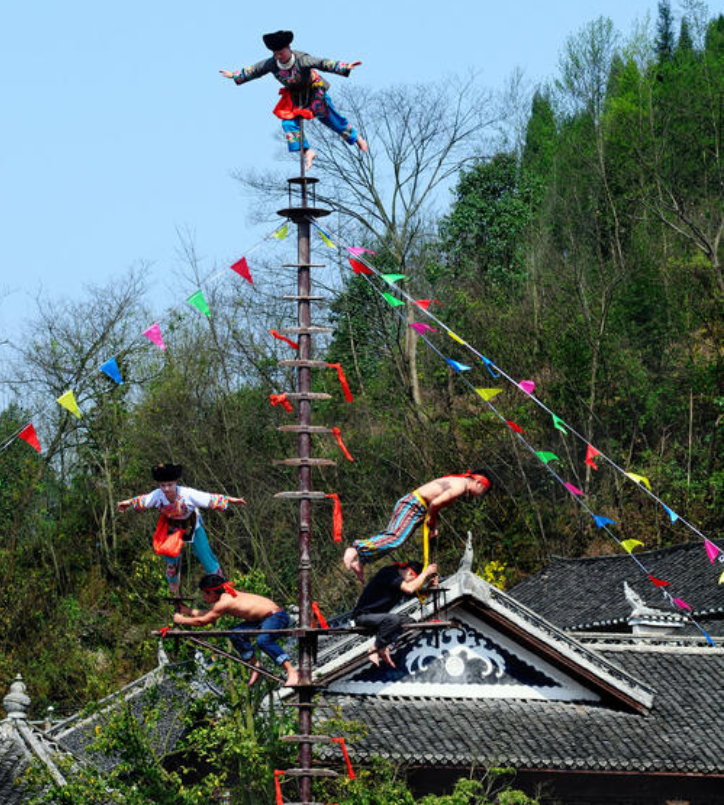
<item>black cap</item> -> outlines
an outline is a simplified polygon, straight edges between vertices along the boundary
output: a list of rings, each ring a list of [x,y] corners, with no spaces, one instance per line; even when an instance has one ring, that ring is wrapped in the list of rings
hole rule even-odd
[[[269,50],[274,51],[282,50],[290,45],[294,37],[293,31],[280,31],[263,35],[263,41],[265,45]]]
[[[183,470],[182,466],[169,463],[165,464],[158,464],[152,468],[152,476],[155,481],[160,482],[176,481],[180,479]]]

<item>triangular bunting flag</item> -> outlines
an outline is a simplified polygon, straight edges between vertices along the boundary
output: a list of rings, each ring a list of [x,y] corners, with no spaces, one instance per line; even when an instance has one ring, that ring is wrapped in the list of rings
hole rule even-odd
[[[621,542],[621,546],[624,550],[630,554],[634,548],[645,545],[644,543],[638,540],[634,539],[629,539]]]
[[[552,413],[552,418],[554,427],[563,433],[563,435],[567,435],[567,431],[564,425],[563,420],[556,415]]]
[[[76,401],[72,390],[68,390],[57,399],[58,403],[74,414],[77,418],[81,419],[81,414]]]
[[[707,641],[709,645],[714,646],[716,645],[714,641],[706,631],[702,629],[700,629],[700,630],[704,636]]]
[[[523,428],[522,428],[514,422],[510,420],[506,420],[506,425],[512,430],[517,433],[524,434],[525,432]]]
[[[102,364],[99,369],[118,384],[124,384],[115,357],[113,357]]]
[[[404,305],[404,301],[386,292],[381,294],[387,301],[392,307]]]
[[[467,371],[471,369],[471,367],[454,360],[446,357],[445,359],[448,364],[457,372],[462,372]]]
[[[374,271],[361,262],[357,260],[353,259],[349,259],[349,262],[355,274],[367,274],[371,275],[374,274]]]
[[[287,237],[288,233],[288,224],[285,224],[272,234],[272,237],[279,240],[283,240]]]
[[[593,459],[601,453],[590,444],[587,447],[586,457],[585,460],[585,464],[589,466],[594,470],[598,470],[598,467]]]
[[[546,464],[553,460],[559,460],[558,456],[551,452],[547,451],[536,451],[536,454],[542,462]]]
[[[437,299],[419,299],[414,301],[416,302],[414,303],[426,310],[428,309],[431,303],[435,303],[440,304]]]
[[[324,243],[330,248],[335,249],[338,247],[332,242],[330,238],[321,228],[317,227],[317,230]]]
[[[724,571],[723,571],[719,578],[718,583],[719,585],[724,584]]]
[[[528,394],[532,394],[535,389],[535,382],[530,380],[523,380],[518,383],[519,387]]]
[[[713,543],[709,540],[705,538],[704,542],[707,555],[709,559],[712,564],[716,561],[717,557],[721,552],[719,548]]]
[[[155,323],[145,331],[142,334],[164,351],[166,350],[166,346],[163,340],[159,323]]]
[[[669,516],[672,524],[676,522],[679,518],[679,515],[672,510],[664,504],[662,504],[665,510]]]
[[[670,582],[663,580],[657,578],[650,574],[647,576],[650,580],[656,587],[661,588],[665,587],[670,586]]]
[[[457,342],[463,345],[465,345],[465,343],[463,339],[462,339],[457,335],[453,332],[449,330],[447,330],[447,335]]]
[[[30,423],[18,433],[18,437],[23,440],[39,452],[41,452],[41,447],[34,427],[32,423]]]
[[[691,606],[686,602],[682,599],[672,597],[671,599],[673,603],[682,610],[686,610],[691,611]]]
[[[625,475],[633,480],[637,483],[641,484],[651,491],[651,486],[649,481],[646,477],[629,472],[626,472]]]
[[[480,355],[487,368],[493,378],[497,378],[499,376],[494,370],[492,361],[485,357],[485,356]]]
[[[594,515],[594,520],[598,528],[602,528],[607,525],[611,524],[615,526],[616,522],[604,516]]]
[[[211,314],[206,300],[201,289],[199,289],[186,300],[193,307],[210,318]]]
[[[382,274],[380,275],[383,280],[389,284],[393,284],[398,281],[403,279],[407,279],[406,275],[402,274],[397,274],[391,273],[393,274]]]
[[[502,393],[502,389],[496,388],[475,388],[475,391],[481,396],[483,400],[488,401],[492,399],[500,393]]]
[[[231,269],[245,279],[251,284],[253,284],[253,280],[251,276],[246,257],[242,257],[240,260],[230,266]]]
[[[407,325],[419,333],[417,334],[423,335],[426,331],[437,332],[438,330],[424,323],[412,322]]]
[[[358,256],[363,253],[373,254],[377,253],[373,251],[362,247],[347,247],[348,252],[349,252],[355,256]]]
[[[585,493],[574,485],[568,482],[565,482],[564,485],[567,490],[574,495],[579,495],[583,496]]]

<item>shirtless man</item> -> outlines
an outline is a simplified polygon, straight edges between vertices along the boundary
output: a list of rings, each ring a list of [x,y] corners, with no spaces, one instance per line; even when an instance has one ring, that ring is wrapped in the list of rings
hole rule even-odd
[[[438,533],[438,512],[462,496],[483,497],[491,487],[491,481],[482,473],[469,471],[463,474],[444,476],[430,481],[411,493],[400,498],[395,505],[392,517],[385,530],[368,539],[356,540],[344,553],[343,560],[345,567],[355,573],[360,581],[364,582],[364,565],[401,546],[421,523],[427,522],[430,538],[435,538]]]
[[[197,610],[181,605],[180,612],[174,613],[174,624],[191,626],[202,626],[216,622],[223,614],[242,619],[244,623],[237,624],[233,628],[240,635],[229,638],[242,660],[251,661],[257,666],[261,665],[251,642],[243,636],[243,630],[284,629],[289,628],[290,620],[289,615],[270,599],[254,594],[237,591],[223,577],[216,574],[207,574],[200,579],[199,586],[205,601],[211,608],[207,610]],[[257,646],[279,666],[286,671],[285,687],[298,684],[299,676],[286,653],[276,642],[274,635],[265,634],[257,636]],[[249,686],[254,685],[260,674],[254,670],[249,681]]]

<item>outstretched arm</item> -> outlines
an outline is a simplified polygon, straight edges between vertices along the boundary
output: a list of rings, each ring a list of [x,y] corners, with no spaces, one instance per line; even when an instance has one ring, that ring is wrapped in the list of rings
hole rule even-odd
[[[217,602],[211,610],[203,610],[189,609],[183,606],[183,610],[189,614],[183,614],[180,612],[175,613],[173,618],[174,622],[179,625],[198,626],[202,626],[214,622],[220,618],[225,608],[219,606],[220,602]]]
[[[257,63],[249,67],[245,67],[235,73],[227,70],[221,70],[219,71],[222,76],[229,79],[233,79],[237,85],[259,78],[267,73],[271,71],[274,61],[273,59],[268,59]]]
[[[352,70],[362,64],[361,60],[350,63],[338,61],[310,56],[305,56],[305,66],[314,68],[324,72],[332,73],[348,77]]]

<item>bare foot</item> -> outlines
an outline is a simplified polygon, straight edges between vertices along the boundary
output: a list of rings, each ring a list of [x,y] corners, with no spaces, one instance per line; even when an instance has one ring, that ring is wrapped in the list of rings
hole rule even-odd
[[[364,583],[364,571],[358,557],[358,554],[355,548],[349,546],[346,550],[343,556],[343,562],[346,569],[351,570],[356,574],[360,582]]]
[[[180,581],[178,581],[169,583],[169,591],[172,596],[178,596],[180,589]]]
[[[368,654],[371,663],[377,667],[380,667],[381,662],[382,662],[392,667],[396,667],[390,655],[390,650],[388,646],[381,649],[377,649],[373,648],[369,650]]]
[[[260,675],[258,671],[254,670],[251,675],[248,683],[248,687],[253,686],[259,679]],[[255,658],[253,663],[256,667],[260,667],[260,662],[258,658]]]
[[[380,656],[383,662],[392,667],[396,667],[391,657],[390,652],[390,648],[387,646],[379,651]]]
[[[371,648],[368,653],[370,662],[377,667],[381,666],[380,665],[380,655],[377,649]]]
[[[311,149],[307,149],[305,152],[305,168],[308,172],[311,168],[313,162],[317,154],[315,151]]]
[[[299,675],[295,668],[287,673],[287,677],[284,684],[285,687],[292,687],[298,685],[299,681]]]
[[[357,144],[361,151],[365,153],[368,152],[368,145],[367,141],[358,135],[357,140]]]

